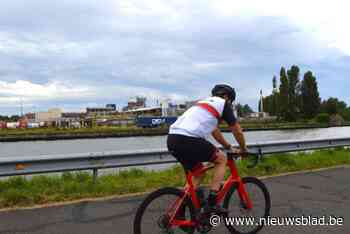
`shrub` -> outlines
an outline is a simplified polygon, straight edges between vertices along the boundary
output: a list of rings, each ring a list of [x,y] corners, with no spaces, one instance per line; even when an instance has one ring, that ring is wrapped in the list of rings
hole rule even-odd
[[[344,120],[342,116],[338,114],[337,114],[330,116],[330,126],[340,126],[344,125]]]
[[[316,121],[319,123],[329,123],[330,119],[330,115],[326,113],[321,113],[316,116]]]

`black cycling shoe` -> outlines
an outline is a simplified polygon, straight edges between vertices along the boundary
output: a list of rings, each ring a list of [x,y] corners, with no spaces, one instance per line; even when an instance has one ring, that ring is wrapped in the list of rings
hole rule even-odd
[[[178,220],[186,220],[186,206],[182,205],[179,209],[175,217]],[[179,227],[183,232],[188,233],[192,233],[194,229],[194,227],[186,226],[179,226]]]
[[[181,206],[177,212],[177,213],[175,217],[177,219],[181,220],[185,220],[186,218],[185,219],[186,210],[186,206]]]
[[[212,215],[217,215],[221,216],[223,215],[227,215],[228,213],[227,209],[224,208],[218,205],[212,206],[206,205],[204,208],[204,214],[206,214],[210,217]]]

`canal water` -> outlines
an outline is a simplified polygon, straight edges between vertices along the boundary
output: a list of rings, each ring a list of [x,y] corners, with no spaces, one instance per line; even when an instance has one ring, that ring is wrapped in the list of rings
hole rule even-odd
[[[107,138],[91,139],[61,140],[53,141],[41,141],[19,142],[0,142],[0,159],[5,159],[17,157],[35,157],[45,155],[52,155],[52,158],[59,154],[71,154],[91,152],[127,151],[151,150],[166,149],[166,136],[148,136],[146,137]],[[310,140],[317,139],[350,137],[350,127],[336,127],[334,128],[306,129],[292,130],[255,131],[245,132],[248,144],[251,143],[258,143],[295,140]],[[233,144],[234,140],[232,134],[228,133],[223,133]]]

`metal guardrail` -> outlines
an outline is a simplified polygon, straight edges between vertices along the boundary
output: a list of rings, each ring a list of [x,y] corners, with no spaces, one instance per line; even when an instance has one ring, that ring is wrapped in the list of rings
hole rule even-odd
[[[155,151],[121,152],[109,152],[93,153],[62,155],[53,155],[41,156],[37,158],[24,158],[0,159],[0,177],[3,176],[28,175],[33,174],[57,172],[87,170],[93,170],[94,179],[96,179],[97,175],[99,169],[116,168],[136,166],[143,166],[159,164],[175,163],[176,161],[167,150],[159,150]],[[254,152],[259,152],[262,154],[272,154],[311,150],[350,146],[350,138],[339,138],[335,139],[330,139],[295,141],[279,142],[256,144],[248,145],[249,149]]]

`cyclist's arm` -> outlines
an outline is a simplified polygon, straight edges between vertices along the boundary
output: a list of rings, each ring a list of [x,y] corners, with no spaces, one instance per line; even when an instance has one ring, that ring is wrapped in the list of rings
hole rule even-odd
[[[239,145],[242,152],[247,152],[247,149],[244,135],[239,123],[235,115],[231,104],[226,103],[224,109],[223,114],[223,118],[229,126],[230,129]]]
[[[247,151],[246,143],[244,135],[239,123],[237,122],[233,125],[232,125],[229,127],[233,134],[240,147],[241,150],[245,152]]]
[[[229,149],[231,148],[231,144],[228,142],[226,140],[221,132],[219,128],[216,128],[212,133],[212,135],[216,141],[220,143],[224,148]]]

